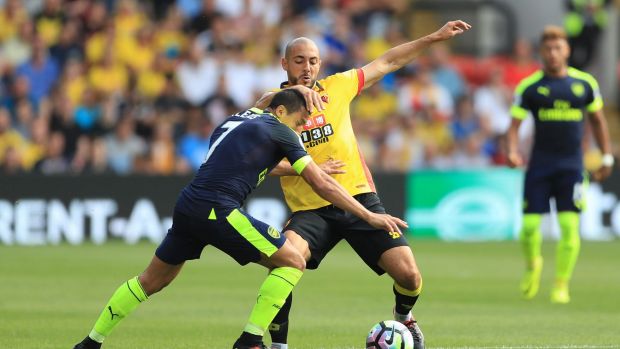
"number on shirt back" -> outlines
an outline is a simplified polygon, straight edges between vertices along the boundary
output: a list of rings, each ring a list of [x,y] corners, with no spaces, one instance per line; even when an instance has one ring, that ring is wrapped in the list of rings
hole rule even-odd
[[[228,134],[242,123],[242,121],[228,121],[221,126],[222,129],[226,129],[226,131],[221,134],[218,138],[215,143],[212,144],[205,159],[206,163],[214,151],[215,149]]]

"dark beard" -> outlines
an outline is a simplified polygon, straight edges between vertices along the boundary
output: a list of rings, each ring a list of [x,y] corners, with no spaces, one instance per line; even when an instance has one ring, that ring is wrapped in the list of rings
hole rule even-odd
[[[290,85],[288,86],[294,86],[299,84],[299,79],[296,77],[292,77],[288,80],[290,81]],[[309,88],[311,88],[315,85],[316,81],[311,79],[310,85],[303,85]]]

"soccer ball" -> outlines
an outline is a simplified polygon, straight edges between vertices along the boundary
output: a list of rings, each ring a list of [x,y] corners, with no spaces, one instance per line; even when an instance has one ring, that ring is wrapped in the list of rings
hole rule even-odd
[[[414,343],[413,338],[408,328],[398,321],[390,320],[386,320],[380,322],[372,327],[366,339],[366,349],[414,349]]]

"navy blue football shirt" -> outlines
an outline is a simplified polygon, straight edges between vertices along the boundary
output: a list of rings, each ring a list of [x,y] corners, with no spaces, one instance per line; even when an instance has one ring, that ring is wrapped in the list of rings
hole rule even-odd
[[[311,159],[305,150],[298,135],[290,128],[281,122],[272,114],[253,108],[233,115],[215,129],[211,137],[211,146],[204,162],[189,185],[185,187],[177,203],[177,209],[186,214],[204,215],[203,207],[216,205],[226,207],[241,207],[248,194],[264,180],[266,176],[283,158],[287,158],[297,173],[301,173]]]
[[[602,109],[603,105],[597,81],[588,73],[569,67],[567,76],[556,78],[545,75],[543,71],[538,71],[521,81],[515,91],[515,97],[511,112],[513,118],[524,119],[528,116],[528,110],[533,115],[535,124],[535,139],[528,168],[583,169],[583,156],[581,146],[584,129],[585,112],[594,112]]]

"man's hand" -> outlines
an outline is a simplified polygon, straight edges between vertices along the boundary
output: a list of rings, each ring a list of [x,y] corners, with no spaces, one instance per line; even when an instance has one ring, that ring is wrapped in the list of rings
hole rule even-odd
[[[386,214],[371,213],[371,216],[366,221],[375,228],[382,229],[388,232],[396,232],[402,234],[399,227],[408,228],[408,224],[404,221],[396,217]]]
[[[602,166],[592,174],[593,179],[598,182],[602,181],[607,178],[611,174],[612,170],[612,166]]]
[[[322,101],[318,92],[314,91],[314,90],[303,85],[296,85],[287,88],[296,90],[301,93],[304,98],[306,102],[306,108],[311,114],[315,107],[317,111],[321,111],[325,109]]]
[[[518,152],[509,152],[508,156],[507,157],[508,166],[512,168],[519,167],[523,166],[523,160],[521,156]]]
[[[318,166],[325,172],[325,173],[330,175],[333,174],[342,174],[346,173],[346,170],[340,169],[346,165],[343,161],[330,158],[330,159],[323,163]]]
[[[460,20],[455,21],[451,21],[447,22],[444,26],[432,34],[431,33],[431,37],[436,41],[442,41],[450,39],[455,36],[463,33],[471,28],[471,25],[465,22]]]

